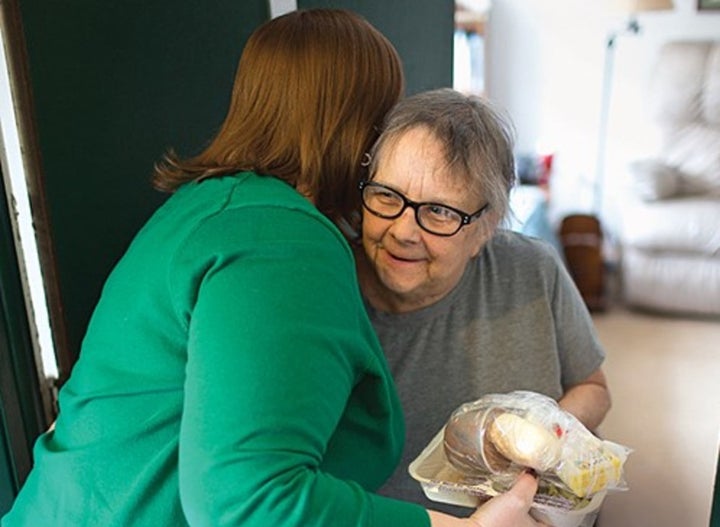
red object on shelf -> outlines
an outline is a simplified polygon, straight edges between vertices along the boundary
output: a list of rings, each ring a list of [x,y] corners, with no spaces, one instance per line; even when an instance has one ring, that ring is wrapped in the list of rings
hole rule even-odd
[[[538,184],[541,186],[547,186],[549,182],[552,171],[553,160],[554,154],[550,153],[551,154],[541,154],[539,157],[539,171]]]

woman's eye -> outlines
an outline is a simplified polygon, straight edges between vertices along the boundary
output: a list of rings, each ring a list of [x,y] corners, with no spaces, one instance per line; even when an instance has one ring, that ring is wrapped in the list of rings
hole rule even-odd
[[[398,202],[398,196],[391,191],[383,190],[379,190],[375,192],[374,197],[384,202]]]
[[[448,221],[455,220],[457,216],[453,211],[445,207],[437,205],[429,205],[427,208],[429,214],[430,214],[434,221]]]

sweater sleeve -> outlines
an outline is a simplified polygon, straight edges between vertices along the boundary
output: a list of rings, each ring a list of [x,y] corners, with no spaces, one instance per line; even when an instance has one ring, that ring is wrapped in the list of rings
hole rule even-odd
[[[171,267],[174,274],[187,282],[180,286],[179,313],[187,319],[189,338],[184,401],[179,450],[179,476],[182,507],[191,526],[273,526],[428,526],[429,518],[421,507],[377,496],[364,490],[373,483],[372,460],[363,458],[364,440],[386,442],[388,412],[386,391],[388,382],[372,351],[373,342],[360,330],[363,321],[351,256],[335,232],[316,217],[283,209],[250,214],[240,212],[215,216],[196,232]],[[337,442],[354,436],[361,436],[356,459],[325,466]],[[362,402],[357,393],[370,387],[378,393],[377,408],[365,408],[365,416],[354,420],[351,407]],[[256,221],[252,234],[238,226]],[[366,418],[378,411],[380,421]],[[361,425],[368,429],[346,430]]]

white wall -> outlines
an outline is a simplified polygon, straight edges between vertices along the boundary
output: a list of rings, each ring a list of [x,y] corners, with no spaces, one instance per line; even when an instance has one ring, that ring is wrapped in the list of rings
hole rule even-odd
[[[607,37],[610,31],[622,28],[627,19],[607,10],[607,2],[586,2],[582,0],[493,0],[487,39],[487,91],[489,96],[507,109],[515,122],[518,134],[518,149],[528,152],[555,152],[555,167],[552,178],[551,217],[555,221],[571,212],[592,212],[593,192],[597,158],[603,73]],[[616,39],[606,151],[604,196],[601,216],[606,227],[612,232],[617,226],[617,195],[621,190],[626,161],[647,154],[655,147],[654,137],[644,126],[643,104],[644,88],[659,46],[666,41],[676,39],[720,39],[720,11],[696,11],[697,0],[675,0],[675,10],[638,14],[641,31],[638,35],[623,34]]]

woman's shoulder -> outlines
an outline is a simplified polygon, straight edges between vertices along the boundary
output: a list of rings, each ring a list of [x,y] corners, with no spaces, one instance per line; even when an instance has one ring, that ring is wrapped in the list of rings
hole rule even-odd
[[[189,203],[197,204],[196,207],[210,213],[225,209],[248,207],[266,206],[314,209],[308,200],[302,197],[296,190],[286,183],[274,177],[262,175],[252,172],[240,172],[238,173],[212,177],[187,183],[180,188],[174,197],[184,202],[186,207]]]
[[[186,183],[173,195],[164,208],[166,214],[184,217],[186,221],[202,222],[213,218],[237,215],[245,215],[252,216],[262,210],[287,211],[304,214],[316,218],[325,218],[311,203],[311,202],[285,182],[271,176],[260,175],[253,172],[241,172],[234,174],[212,177],[203,180]]]
[[[181,190],[186,194],[176,206],[178,216],[184,216],[188,223],[195,226],[188,233],[196,243],[238,247],[244,244],[292,243],[296,240],[306,242],[320,239],[327,243],[329,237],[344,241],[339,229],[307,199],[285,182],[271,176],[265,176],[250,172],[242,172],[234,175],[211,178],[198,183],[190,183],[191,187]]]
[[[526,235],[518,232],[505,229],[499,229],[487,244],[487,249],[492,252],[498,257],[503,258],[510,258],[514,260],[524,260],[535,259],[536,265],[538,260],[550,264],[555,265],[561,262],[561,256],[553,245],[542,239]]]

